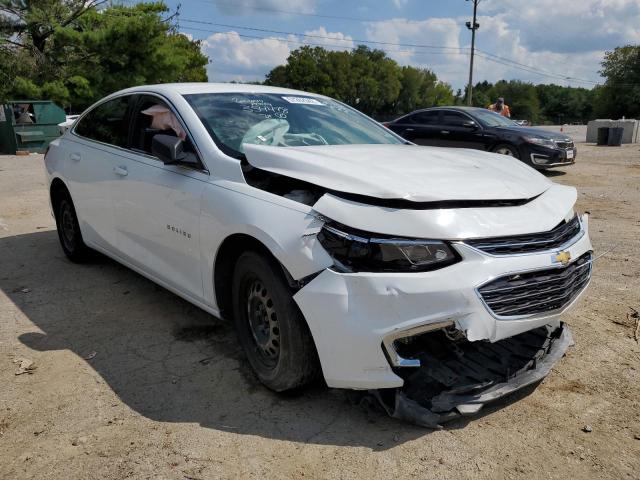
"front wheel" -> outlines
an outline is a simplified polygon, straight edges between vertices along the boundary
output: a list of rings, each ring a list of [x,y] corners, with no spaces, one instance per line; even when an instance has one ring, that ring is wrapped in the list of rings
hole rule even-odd
[[[519,154],[517,148],[512,145],[506,144],[501,144],[494,147],[493,152],[496,153],[513,157],[519,159]]]
[[[319,371],[319,362],[311,334],[286,282],[281,274],[279,265],[273,260],[255,252],[246,252],[239,258],[235,268],[233,280],[233,312],[235,327],[241,344],[253,369],[261,382],[271,389],[277,391],[284,391],[305,385],[315,378]]]

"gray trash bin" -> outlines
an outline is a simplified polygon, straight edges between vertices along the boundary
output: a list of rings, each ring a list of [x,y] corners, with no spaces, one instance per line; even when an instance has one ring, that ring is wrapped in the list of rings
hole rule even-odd
[[[620,127],[615,127],[607,129],[609,130],[608,134],[607,145],[612,146],[621,146],[624,129]]]

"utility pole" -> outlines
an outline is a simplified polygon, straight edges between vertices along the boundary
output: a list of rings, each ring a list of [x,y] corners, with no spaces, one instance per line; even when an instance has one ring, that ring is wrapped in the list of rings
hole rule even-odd
[[[471,51],[470,58],[469,79],[467,91],[467,103],[470,107],[472,104],[473,76],[474,57],[475,45],[475,34],[480,25],[476,22],[477,14],[477,8],[480,0],[466,0],[473,2],[473,22],[466,22],[466,27],[472,31]]]

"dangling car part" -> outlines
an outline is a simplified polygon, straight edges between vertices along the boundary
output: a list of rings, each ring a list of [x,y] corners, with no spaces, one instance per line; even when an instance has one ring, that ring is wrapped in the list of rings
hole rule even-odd
[[[493,403],[545,378],[555,363],[562,357],[573,342],[570,330],[564,323],[557,327],[545,326],[493,343],[485,342],[470,342],[463,338],[454,340],[443,330],[421,336],[405,347],[420,359],[418,368],[398,370],[405,382],[402,388],[371,391],[371,395],[377,399],[390,416],[422,426],[437,429],[445,423],[463,416],[476,414],[486,405]]]

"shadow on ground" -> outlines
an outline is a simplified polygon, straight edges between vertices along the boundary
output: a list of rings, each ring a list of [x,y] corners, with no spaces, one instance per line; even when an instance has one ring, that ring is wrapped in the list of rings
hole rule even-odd
[[[47,351],[68,349],[87,361],[127,406],[145,417],[162,422],[194,422],[204,427],[277,439],[320,444],[365,446],[375,450],[382,450],[430,433],[428,430],[389,419],[383,413],[351,404],[343,391],[316,385],[294,395],[283,395],[270,392],[257,381],[248,367],[232,330],[229,326],[128,269],[102,256],[91,264],[77,265],[68,261],[60,249],[55,230],[0,238],[3,268],[0,274],[0,288],[42,333],[24,333],[18,339],[31,349]],[[463,419],[447,424],[448,429],[464,428],[469,420]],[[499,409],[499,405],[484,410],[483,415]]]
[[[557,170],[547,169],[545,170],[540,170],[541,173],[547,177],[558,177],[566,175],[566,172],[561,170]]]

